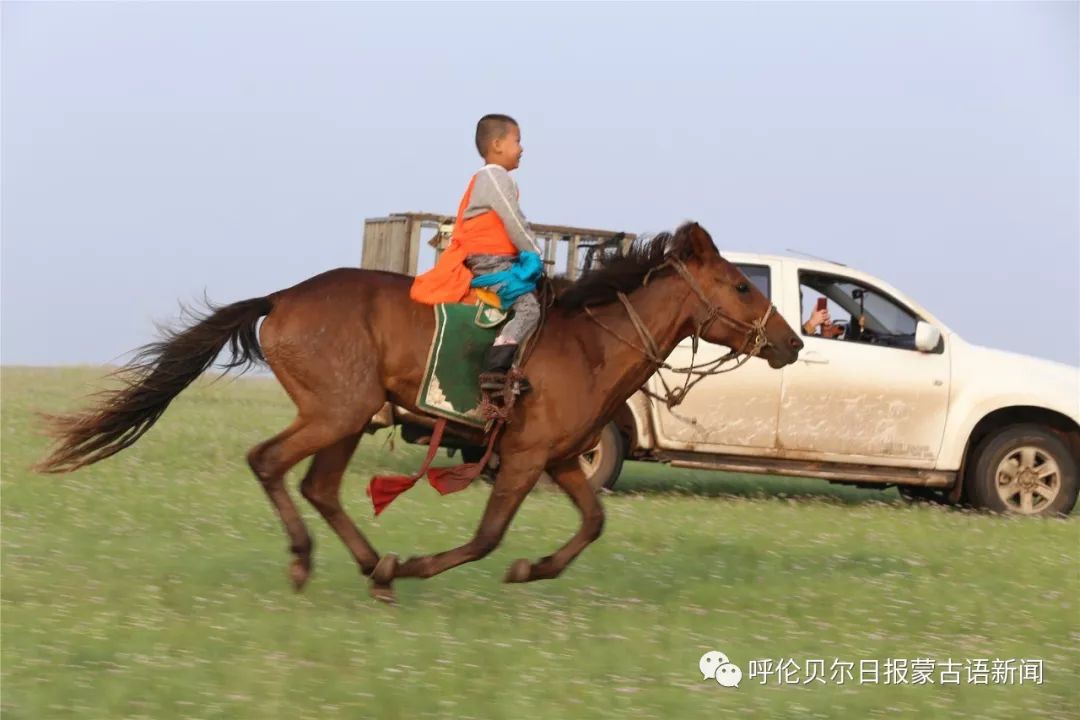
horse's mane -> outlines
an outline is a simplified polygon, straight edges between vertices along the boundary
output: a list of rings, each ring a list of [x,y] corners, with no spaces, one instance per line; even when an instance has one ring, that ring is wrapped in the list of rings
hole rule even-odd
[[[555,305],[565,311],[572,312],[588,306],[601,305],[616,301],[618,292],[629,293],[642,285],[647,274],[670,258],[688,259],[693,252],[690,237],[691,223],[685,223],[673,233],[664,232],[646,239],[637,239],[626,254],[609,255],[574,282],[562,276],[552,281],[555,292]]]

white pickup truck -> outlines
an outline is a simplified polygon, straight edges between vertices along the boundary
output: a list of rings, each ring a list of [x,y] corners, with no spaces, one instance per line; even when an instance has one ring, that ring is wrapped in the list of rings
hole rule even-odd
[[[897,486],[906,497],[972,505],[993,511],[1033,515],[1064,515],[1073,510],[1080,486],[1080,368],[969,344],[906,295],[874,277],[842,265],[821,261],[743,253],[725,253],[773,302],[792,328],[800,328],[818,305],[827,306],[834,329],[804,335],[805,346],[797,363],[777,371],[755,358],[733,372],[709,377],[697,384],[680,406],[670,409],[640,391],[629,399],[602,434],[600,445],[580,458],[595,488],[615,485],[624,459],[655,461],[681,467],[817,478],[868,487]],[[689,366],[691,345],[688,340],[668,357],[672,367]],[[701,342],[696,362],[711,360],[727,350]],[[427,431],[414,427],[405,437],[422,440]],[[407,426],[417,418],[399,415],[390,422]],[[648,382],[651,391],[662,391],[656,375]],[[682,376],[671,376],[668,385],[681,384]],[[477,454],[476,448],[463,448],[466,458]]]

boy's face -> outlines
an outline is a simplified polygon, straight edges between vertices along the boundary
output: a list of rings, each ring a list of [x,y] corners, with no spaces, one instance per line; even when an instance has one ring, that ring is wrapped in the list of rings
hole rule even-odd
[[[487,159],[488,162],[499,165],[508,171],[518,168],[523,151],[521,144],[521,136],[520,129],[517,125],[509,126],[507,133],[492,142]]]

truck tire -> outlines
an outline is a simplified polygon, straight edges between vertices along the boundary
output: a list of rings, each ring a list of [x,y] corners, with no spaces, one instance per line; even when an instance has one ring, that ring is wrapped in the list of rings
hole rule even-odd
[[[1005,427],[989,436],[977,447],[966,479],[966,483],[972,503],[976,508],[1001,513],[1041,516],[1065,516],[1075,507],[1080,488],[1077,459],[1059,436],[1037,424],[1022,424]]]
[[[599,443],[591,450],[579,456],[579,462],[586,475],[586,479],[596,492],[606,489],[611,489],[616,483],[621,472],[626,453],[626,442],[616,423],[610,422],[602,429]]]
[[[578,460],[586,474],[586,479],[596,492],[613,487],[620,474],[626,452],[626,442],[615,423],[608,423],[601,432],[599,443],[591,450],[581,455]],[[462,458],[467,462],[477,462],[482,458],[483,448],[469,448],[461,449]],[[490,482],[494,480],[495,471],[489,466],[481,477]]]

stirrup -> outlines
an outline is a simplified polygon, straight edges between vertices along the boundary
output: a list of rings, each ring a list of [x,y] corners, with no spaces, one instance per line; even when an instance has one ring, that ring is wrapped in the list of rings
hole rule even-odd
[[[479,386],[481,390],[494,394],[503,395],[507,394],[522,395],[531,391],[532,387],[528,379],[520,370],[514,368],[506,373],[481,373],[479,377]]]
[[[479,385],[481,390],[495,392],[501,394],[506,385],[507,377],[506,373],[496,372],[489,373],[481,373],[479,377]]]
[[[481,416],[488,421],[489,427],[494,421],[509,422],[511,412],[518,397],[522,394],[531,390],[531,386],[521,371],[515,368],[505,374],[497,373],[484,373],[480,375],[481,389],[481,402],[479,408]],[[489,383],[493,385],[497,381],[498,387],[491,387]]]

